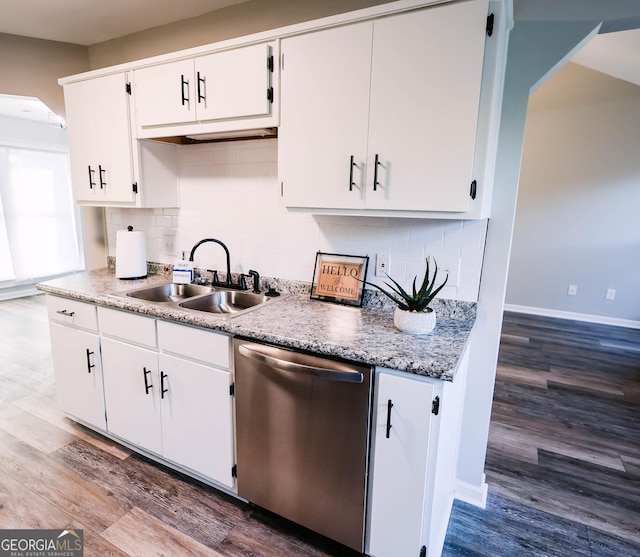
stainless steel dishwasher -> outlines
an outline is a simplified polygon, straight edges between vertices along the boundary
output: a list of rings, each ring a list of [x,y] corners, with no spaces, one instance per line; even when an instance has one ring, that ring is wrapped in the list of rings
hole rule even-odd
[[[263,344],[234,339],[237,446],[237,475],[238,495],[249,501],[361,552],[364,548],[367,460],[369,445],[371,390],[371,367],[345,363]]]

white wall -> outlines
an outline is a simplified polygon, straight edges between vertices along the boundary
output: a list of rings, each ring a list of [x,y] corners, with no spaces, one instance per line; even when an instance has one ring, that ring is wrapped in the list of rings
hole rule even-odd
[[[451,276],[442,297],[471,301],[477,300],[486,228],[486,221],[454,221],[394,218],[318,216],[288,211],[282,204],[277,176],[277,139],[180,146],[179,162],[181,209],[106,209],[109,255],[115,256],[115,232],[129,225],[146,232],[148,239],[148,260],[163,263],[172,263],[202,238],[213,237],[222,240],[231,249],[232,271],[241,273],[254,268],[262,275],[311,282],[316,251],[371,256],[369,276],[372,280],[376,252],[390,254],[390,275],[407,283],[423,270],[425,257],[431,254],[442,269],[449,269]],[[224,269],[223,250],[212,244],[201,246],[196,254],[197,267]]]
[[[640,87],[574,64],[568,64],[531,96],[525,132],[524,149],[506,302],[518,310],[583,318],[596,321],[633,320],[640,324],[640,260],[637,256],[640,246],[640,221],[637,216],[640,203],[640,158],[637,153],[640,142]],[[611,301],[604,299],[608,288],[616,289],[616,299]],[[568,284],[578,285],[577,296],[568,296]]]

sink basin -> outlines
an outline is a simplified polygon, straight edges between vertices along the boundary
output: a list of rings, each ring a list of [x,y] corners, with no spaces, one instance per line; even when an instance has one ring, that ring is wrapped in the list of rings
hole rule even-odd
[[[208,286],[193,284],[179,284],[169,283],[152,287],[148,287],[126,292],[126,296],[134,298],[158,303],[167,302],[180,302],[193,297],[209,293],[212,289]]]
[[[231,315],[239,313],[267,302],[270,298],[264,295],[244,291],[216,290],[208,294],[179,303],[179,307],[211,313]]]

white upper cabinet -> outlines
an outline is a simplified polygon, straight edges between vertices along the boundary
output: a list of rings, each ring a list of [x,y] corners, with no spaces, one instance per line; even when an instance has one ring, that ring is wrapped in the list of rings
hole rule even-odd
[[[286,206],[299,207],[330,208],[334,207],[363,208],[365,192],[365,175],[363,163],[366,159],[369,104],[370,74],[373,22],[367,22],[294,37],[282,41],[281,124],[278,141],[279,175],[282,183]]]
[[[178,207],[177,170],[177,147],[166,143],[138,141],[132,138],[130,112],[129,73],[123,72],[65,84],[64,89],[72,181],[75,201],[85,205],[144,207]]]
[[[282,40],[283,63],[281,127],[279,131],[279,167],[285,204],[290,207],[343,210],[464,212],[469,210],[487,21],[488,0],[434,6],[412,12]]]
[[[138,137],[153,137],[158,135],[158,129],[191,124],[190,128],[178,131],[182,133],[198,133],[216,130],[247,128],[278,124],[273,120],[274,112],[272,77],[274,72],[273,44],[259,44],[137,69],[133,71]],[[200,129],[192,124],[205,124],[219,121],[218,127]]]
[[[135,203],[134,184],[129,126],[129,96],[126,90],[127,76],[124,72],[66,85],[64,91],[73,188],[76,201],[89,203],[112,202]]]

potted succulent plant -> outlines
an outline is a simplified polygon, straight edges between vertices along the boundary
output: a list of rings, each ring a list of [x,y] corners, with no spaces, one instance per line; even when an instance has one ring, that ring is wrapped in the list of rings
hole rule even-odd
[[[439,286],[435,286],[438,270],[437,264],[434,259],[435,270],[432,278],[430,274],[429,257],[426,261],[426,271],[420,287],[416,288],[417,276],[414,278],[411,292],[407,292],[398,282],[385,273],[393,284],[385,282],[389,289],[367,282],[371,286],[379,290],[393,301],[397,306],[394,315],[394,323],[399,330],[413,334],[425,334],[430,332],[435,328],[436,320],[436,313],[429,305],[446,284],[448,279],[448,274]]]

